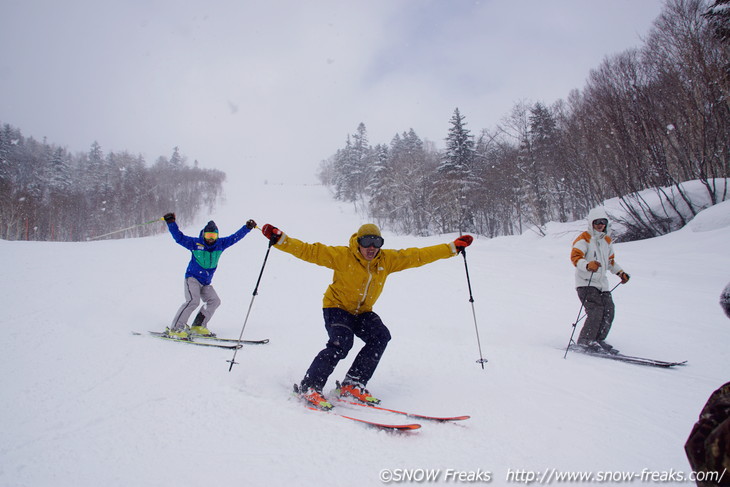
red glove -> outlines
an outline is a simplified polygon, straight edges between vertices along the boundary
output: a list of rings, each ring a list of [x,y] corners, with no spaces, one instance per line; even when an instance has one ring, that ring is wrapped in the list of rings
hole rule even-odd
[[[461,252],[473,242],[473,237],[469,235],[462,235],[453,242],[457,250],[457,253]]]
[[[599,269],[601,265],[598,261],[591,261],[586,265],[586,269],[591,272],[597,272]]]
[[[261,229],[264,236],[269,239],[272,244],[276,244],[282,235],[282,231],[275,227],[269,224],[265,224]]]
[[[618,277],[620,277],[621,281],[622,284],[626,284],[629,281],[630,277],[628,274],[622,271],[618,273]]]

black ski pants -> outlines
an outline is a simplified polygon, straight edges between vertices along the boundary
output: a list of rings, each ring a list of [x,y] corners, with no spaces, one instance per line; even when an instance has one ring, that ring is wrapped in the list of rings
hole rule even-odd
[[[345,381],[354,382],[365,386],[372,376],[391,337],[390,332],[375,312],[367,312],[357,315],[352,314],[338,308],[324,308],[323,312],[325,325],[329,338],[325,348],[318,353],[307,371],[301,384],[302,390],[306,391],[310,387],[321,392],[326,383],[339,361],[346,357],[353,345],[355,335],[366,343],[356,357],[345,377]]]

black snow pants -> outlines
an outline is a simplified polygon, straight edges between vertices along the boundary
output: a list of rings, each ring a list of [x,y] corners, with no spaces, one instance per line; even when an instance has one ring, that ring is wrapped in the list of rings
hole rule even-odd
[[[321,392],[326,383],[339,361],[346,357],[353,345],[355,335],[366,343],[356,357],[345,377],[345,381],[356,383],[365,386],[372,376],[391,337],[388,329],[375,312],[366,312],[359,315],[355,315],[338,308],[323,308],[325,325],[329,338],[325,348],[318,353],[306,373],[301,383],[302,391],[310,387]]]

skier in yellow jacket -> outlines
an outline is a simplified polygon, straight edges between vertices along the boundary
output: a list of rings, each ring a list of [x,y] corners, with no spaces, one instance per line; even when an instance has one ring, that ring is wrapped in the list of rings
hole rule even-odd
[[[383,289],[387,276],[391,273],[413,268],[456,255],[474,241],[470,235],[464,235],[449,243],[421,248],[411,248],[400,250],[382,249],[384,240],[378,227],[373,224],[362,225],[357,232],[350,237],[349,246],[330,246],[319,243],[310,244],[291,237],[272,225],[267,224],[262,227],[263,233],[277,248],[305,261],[329,268],[334,270],[333,280],[324,294],[323,305],[324,322],[329,338],[326,346],[314,359],[298,388],[300,397],[320,409],[330,409],[334,407],[322,395],[322,390],[339,361],[346,357],[353,345],[355,335],[366,343],[358,354],[338,390],[340,396],[348,396],[365,403],[377,404],[381,402],[371,395],[365,387],[373,374],[391,337],[388,329],[372,309]]]

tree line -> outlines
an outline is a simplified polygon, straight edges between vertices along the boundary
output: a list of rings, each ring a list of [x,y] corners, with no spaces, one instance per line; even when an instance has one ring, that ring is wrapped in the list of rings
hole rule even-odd
[[[730,8],[730,0],[716,0],[711,6],[701,0],[668,0],[641,46],[606,58],[598,68],[592,70],[585,87],[552,104],[519,102],[495,129],[472,134],[460,109],[453,112],[444,150],[437,150],[432,142],[424,141],[412,130],[395,135],[389,144],[369,145],[366,126],[361,123],[342,148],[320,165],[319,178],[339,200],[350,201],[380,224],[397,232],[422,235],[452,232],[474,232],[488,236],[517,234],[528,228],[543,232],[547,221],[565,222],[583,218],[591,208],[610,198],[618,197],[628,216],[622,222],[627,230],[624,240],[661,235],[685,225],[687,212],[694,215],[703,208],[682,190],[681,182],[701,180],[712,204],[727,199],[728,156],[730,152]],[[657,212],[640,191],[651,188],[659,196],[664,210]]]
[[[184,220],[192,220],[202,208],[210,210],[221,193],[225,175],[222,171],[199,168],[197,161],[191,166],[176,147],[170,157],[161,156],[149,168],[142,156],[124,152],[104,154],[100,145],[94,141],[87,153],[73,154],[62,147],[22,136],[21,130],[5,123],[0,130],[0,239],[23,240],[82,241],[120,229],[134,227],[113,235],[130,237],[150,235],[166,230],[164,225],[140,225],[160,218],[165,213],[174,209]]]

